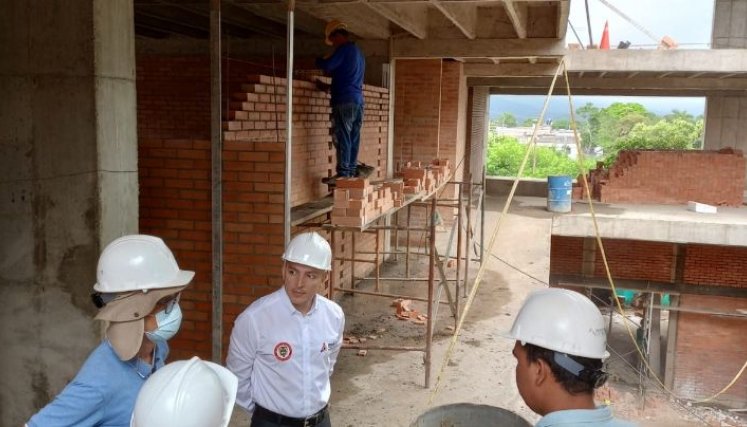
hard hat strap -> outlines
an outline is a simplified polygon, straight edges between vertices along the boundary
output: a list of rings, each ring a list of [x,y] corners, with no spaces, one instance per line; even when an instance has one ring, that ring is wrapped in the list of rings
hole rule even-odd
[[[589,369],[566,354],[559,352],[554,352],[553,360],[556,364],[586,383],[592,384],[594,388],[601,386],[607,380],[608,374],[601,369],[597,370]]]

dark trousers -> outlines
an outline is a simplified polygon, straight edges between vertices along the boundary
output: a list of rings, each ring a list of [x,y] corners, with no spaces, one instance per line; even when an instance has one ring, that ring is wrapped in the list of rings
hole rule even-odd
[[[363,106],[355,103],[347,103],[332,106],[334,126],[334,137],[333,141],[336,149],[337,161],[336,172],[338,176],[345,177],[355,177],[360,141],[360,133],[363,117]]]
[[[255,410],[252,416],[250,427],[295,427],[299,426],[300,420],[293,420],[289,423],[285,423],[277,421],[278,414],[272,412],[268,412],[273,416],[267,416],[267,410],[263,408],[258,409],[255,405]],[[325,407],[324,412],[324,419],[318,419],[314,427],[331,427],[329,412]]]

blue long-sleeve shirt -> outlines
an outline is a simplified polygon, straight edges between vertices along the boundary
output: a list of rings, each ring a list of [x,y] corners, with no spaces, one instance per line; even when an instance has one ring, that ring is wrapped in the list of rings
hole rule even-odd
[[[105,340],[93,351],[76,376],[57,397],[29,420],[26,426],[31,427],[97,427],[101,426],[112,427],[129,427],[132,413],[139,390],[150,375],[152,368],[136,358],[129,361],[120,361],[109,342]],[[156,369],[162,367],[168,352],[168,346],[164,344],[157,344],[153,363]]]
[[[331,104],[336,105],[350,103],[354,103],[360,105],[364,104],[362,90],[365,68],[365,59],[362,52],[354,42],[348,42],[337,47],[333,54],[327,59],[318,58],[316,62],[316,66],[332,77],[331,92]]]

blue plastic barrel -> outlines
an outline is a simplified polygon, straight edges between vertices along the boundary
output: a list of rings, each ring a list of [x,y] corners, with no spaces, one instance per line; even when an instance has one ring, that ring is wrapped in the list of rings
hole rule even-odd
[[[565,213],[571,211],[572,191],[572,178],[569,176],[548,176],[547,181],[548,190],[547,205],[547,209],[552,212]]]

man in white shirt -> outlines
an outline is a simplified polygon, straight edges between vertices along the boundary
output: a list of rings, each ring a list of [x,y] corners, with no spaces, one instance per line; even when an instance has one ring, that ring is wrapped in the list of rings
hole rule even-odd
[[[294,238],[289,244],[283,256],[284,263],[282,273],[284,284],[282,288],[254,302],[236,319],[231,337],[226,366],[239,378],[237,404],[252,414],[251,427],[331,427],[327,406],[331,392],[330,379],[343,339],[344,315],[340,306],[319,294],[331,270],[332,253],[328,242],[317,233],[304,233]]]

